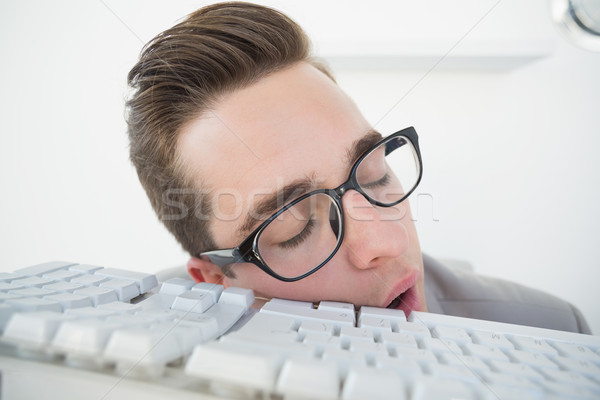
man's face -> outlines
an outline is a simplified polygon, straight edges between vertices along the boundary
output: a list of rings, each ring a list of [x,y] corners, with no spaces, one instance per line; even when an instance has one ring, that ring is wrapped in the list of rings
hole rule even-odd
[[[211,190],[213,212],[210,223],[212,236],[219,249],[237,247],[249,232],[241,229],[257,203],[266,196],[276,193],[291,182],[309,179],[313,184],[312,189],[337,187],[347,179],[353,159],[350,155],[359,141],[373,131],[349,97],[331,80],[308,63],[301,63],[272,74],[250,86],[227,95],[217,101],[213,108],[188,124],[182,131],[178,144],[181,160],[186,170],[204,190]],[[250,263],[233,265],[234,278],[217,275],[225,286],[249,287],[259,296],[311,301],[329,300],[381,307],[386,307],[402,294],[402,303],[396,308],[426,310],[423,282],[422,256],[407,200],[390,209],[374,206],[352,189],[342,197],[345,228],[343,243],[333,258],[318,271],[306,278],[290,283],[277,280]],[[205,280],[216,280],[208,276],[205,272]]]

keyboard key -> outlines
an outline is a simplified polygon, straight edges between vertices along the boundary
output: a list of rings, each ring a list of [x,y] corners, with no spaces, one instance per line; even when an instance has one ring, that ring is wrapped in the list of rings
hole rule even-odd
[[[81,289],[75,290],[73,294],[85,296],[90,298],[96,307],[102,304],[120,300],[119,299],[116,292],[113,289],[92,286]]]
[[[69,270],[89,274],[93,273],[102,269],[104,268],[102,266],[98,266],[86,264],[76,264],[69,267]]]
[[[458,344],[452,341],[443,339],[435,338],[424,338],[422,341],[422,345],[424,349],[428,349],[436,354],[447,352],[457,355],[462,355],[463,353],[461,349]]]
[[[503,335],[495,332],[483,331],[474,331],[471,336],[473,343],[480,344],[485,346],[498,348],[502,350],[514,350],[514,345]]]
[[[43,297],[49,295],[57,293],[52,290],[38,288],[36,287],[27,287],[19,289],[12,290],[8,293],[24,297]]]
[[[284,359],[284,355],[275,351],[264,351],[252,347],[220,341],[222,342],[212,342],[196,346],[186,365],[185,372],[190,375],[210,380],[222,381],[259,390],[270,391],[274,389],[277,376]]]
[[[62,307],[59,302],[54,301],[41,298],[33,297],[27,297],[15,299],[7,300],[6,303],[14,307],[20,311],[24,312],[41,311],[45,311],[62,312]]]
[[[360,339],[356,340],[351,340],[348,346],[349,351],[363,354],[367,359],[370,364],[374,358],[379,355],[389,355],[388,351],[383,343],[379,343],[371,342]]]
[[[571,343],[553,343],[554,346],[562,356],[581,360],[587,360],[592,362],[599,366],[600,366],[600,354],[595,353],[590,349],[588,347]]]
[[[390,320],[375,316],[371,315],[364,315],[359,317],[359,327],[368,329],[374,332],[375,335],[378,339],[385,332],[392,333],[392,323]]]
[[[177,296],[173,302],[171,309],[187,312],[202,313],[214,305],[214,301],[210,295],[197,291],[186,291]]]
[[[138,294],[147,292],[158,285],[156,275],[141,272],[112,268],[104,268],[95,271],[94,274],[99,276],[103,276],[119,280],[134,281],[138,288]]]
[[[53,350],[63,353],[75,358],[82,357],[98,357],[103,353],[105,346],[113,332],[122,327],[120,324],[99,319],[82,319],[80,320],[66,321],[61,324],[56,333],[52,342]]]
[[[145,366],[159,368],[150,372],[157,375],[162,372],[161,368],[167,363],[182,357],[185,353],[176,336],[183,330],[185,334],[192,334],[194,330],[169,324],[167,325],[156,326],[151,329],[137,328],[125,328],[116,330],[110,337],[106,345],[103,355],[105,359],[120,364],[119,370],[124,371],[138,364]]]
[[[209,316],[215,318],[218,324],[219,334],[224,334],[246,313],[245,309],[238,305],[221,304],[221,302],[218,302],[201,315]]]
[[[321,333],[308,332],[303,335],[302,342],[313,346],[318,349],[319,352],[323,352],[327,350],[334,349],[342,349],[342,344],[339,336],[333,336],[325,335]]]
[[[416,348],[418,347],[417,342],[414,336],[407,334],[395,332],[384,332],[381,336],[381,340],[390,347],[403,346],[403,347]]]
[[[53,292],[74,292],[75,290],[82,289],[86,286],[85,285],[71,282],[60,281],[62,282],[57,282],[47,285],[43,286],[43,289],[55,291]]]
[[[64,270],[60,270],[47,273],[43,274],[43,277],[46,278],[54,280],[69,280],[76,277],[81,275],[83,273],[76,271],[69,270],[67,269],[62,269]]]
[[[71,308],[87,307],[94,306],[90,298],[86,296],[77,295],[70,293],[59,293],[46,296],[44,298],[48,300],[54,301],[60,303],[64,311],[65,310]]]
[[[30,276],[38,275],[40,276],[44,274],[63,269],[67,268],[75,264],[74,263],[58,261],[49,262],[36,265],[19,269],[13,272],[17,273]]]
[[[60,313],[45,311],[40,312],[20,313],[14,314],[7,325],[2,339],[15,343],[21,344],[29,348],[44,348],[52,339],[58,327],[65,321],[72,319],[74,317]]]
[[[81,308],[77,308],[69,309],[65,310],[65,314],[73,315],[81,319],[103,319],[110,316],[119,314],[119,312],[114,310],[107,309],[103,309],[99,307],[83,307]]]
[[[452,327],[442,326],[435,326],[431,331],[433,337],[441,339],[446,339],[453,342],[457,343],[459,345],[463,345],[471,342],[471,338],[464,329]]]
[[[496,360],[508,362],[510,361],[508,357],[498,348],[490,347],[478,344],[466,344],[463,348],[466,355],[471,355],[477,358],[485,360]]]
[[[354,313],[355,309],[354,305],[350,303],[330,301],[322,301],[318,304],[317,309],[322,310],[326,310],[336,312],[349,312]]]
[[[395,372],[387,370],[379,370],[367,367],[354,367],[349,371],[343,387],[341,399],[346,400],[383,399],[398,399],[402,400],[407,398],[407,391],[401,379]]]
[[[598,379],[600,376],[600,367],[589,361],[583,360],[573,359],[561,356],[552,359],[562,367],[562,369],[580,373],[593,379]]]
[[[27,276],[19,273],[0,272],[0,283],[4,282],[9,283],[14,280],[25,277]]]
[[[559,399],[552,398],[545,394],[542,388],[534,386],[522,387],[505,386],[493,383],[489,383],[486,387],[492,399],[497,398],[504,400],[544,400],[548,399],[553,400],[566,400],[565,396]],[[580,396],[575,398],[581,400]]]
[[[506,362],[493,360],[489,364],[493,371],[504,374],[515,376],[522,376],[534,381],[539,381],[543,380],[543,376],[531,367],[527,365],[523,364]]]
[[[529,352],[533,352],[553,356],[558,355],[558,351],[552,347],[545,341],[539,338],[515,336],[510,339],[514,344],[516,349]]]
[[[383,370],[393,370],[406,381],[411,381],[423,374],[422,369],[416,361],[404,358],[391,357],[387,355],[379,354],[374,359],[375,368]]]
[[[261,313],[259,312],[242,327],[237,331],[242,333],[250,338],[255,337],[264,337],[265,335],[269,335],[281,333],[285,333],[293,331],[295,335],[295,328],[296,323],[293,318],[284,316]],[[323,324],[314,322],[314,324],[320,325],[312,328],[317,329],[324,329]],[[303,326],[307,323],[313,323],[313,321],[304,321]],[[333,328],[331,328],[331,335],[333,332]]]
[[[549,369],[542,370],[543,374],[554,382],[557,382],[563,384],[572,388],[575,387],[583,387],[588,389],[597,391],[600,390],[600,383],[595,382],[588,378],[584,375],[576,372],[559,370]]]
[[[159,293],[163,294],[176,296],[191,289],[194,285],[194,282],[190,280],[181,278],[172,278],[162,283]]]
[[[387,320],[391,322],[406,322],[406,316],[402,310],[389,309],[385,308],[381,308],[366,306],[362,306],[360,309],[358,318],[359,322],[364,316],[368,316]]]
[[[356,367],[367,367],[367,362],[366,357],[362,353],[352,352],[347,350],[343,350],[340,348],[328,347],[323,351],[322,359],[328,361],[326,360],[334,361],[337,365],[338,371],[342,379],[346,379],[347,376],[350,370]],[[383,356],[387,357],[387,355],[382,354],[379,356]]]
[[[326,361],[301,357],[303,358],[292,358],[285,361],[278,378],[276,386],[276,392],[286,397],[310,398],[319,399],[329,399],[334,400],[338,398],[339,386],[339,381],[337,367],[336,363],[332,361]]]
[[[99,286],[101,288],[106,288],[111,289],[115,291],[117,295],[119,300],[126,302],[138,296],[140,293],[139,289],[135,282],[129,280],[121,279],[108,279],[110,280],[100,283]]]
[[[396,354],[392,353],[391,355],[400,358],[412,360],[417,362],[421,365],[426,365],[430,363],[436,363],[438,362],[436,357],[432,351],[425,349],[416,349],[404,347],[398,347],[394,349]]]
[[[18,308],[6,302],[2,303],[0,301],[0,333],[4,330],[7,323],[10,319],[10,318],[14,313],[18,311]]]
[[[30,277],[27,277],[12,281],[13,285],[14,284],[30,287],[35,287],[40,288],[45,285],[55,282],[55,280],[42,277],[34,276]]]
[[[532,353],[520,350],[515,350],[508,352],[508,354],[512,361],[520,363],[534,367],[543,368],[554,368],[558,369],[558,366],[547,357],[545,355],[536,353]]]
[[[240,306],[245,311],[247,311],[255,301],[254,295],[252,291],[248,289],[241,288],[235,287],[230,287],[223,290],[219,298],[219,303],[230,305]]]
[[[315,305],[311,302],[283,299],[277,298],[273,298],[268,302],[271,306],[275,306],[296,307],[306,309],[313,309]]]
[[[343,343],[348,343],[352,341],[360,340],[363,341],[374,342],[373,332],[366,328],[361,328],[350,326],[341,326],[340,337]]]
[[[490,371],[490,367],[480,359],[469,355],[458,355],[450,353],[444,353],[439,356],[440,360],[443,364],[452,365],[458,365],[467,367],[470,370],[476,373],[480,374],[484,372]]]
[[[495,372],[486,372],[481,375],[485,382],[492,384],[498,387],[514,388],[529,389],[538,389],[538,387],[535,383],[523,376],[516,376],[511,374],[507,374]]]
[[[354,313],[344,312],[338,312],[293,306],[289,306],[285,304],[269,302],[262,307],[261,312],[282,315],[286,315],[294,317],[300,322],[304,320],[312,320],[324,322],[328,322],[338,327],[343,326],[349,326],[354,327],[354,322],[355,318]]]
[[[458,380],[467,383],[478,383],[481,379],[479,375],[474,371],[470,369],[464,365],[454,365],[436,364],[432,363],[427,366],[427,370],[431,376],[440,378],[445,379]]]
[[[76,277],[71,279],[71,283],[86,285],[97,285],[102,282],[108,281],[109,279],[108,277],[96,275],[86,274]]]
[[[320,334],[328,336],[332,336],[334,333],[334,328],[333,324],[318,321],[314,320],[303,320],[298,329],[299,334],[305,335],[308,333],[316,334]],[[285,318],[287,317],[272,315],[275,317],[284,318],[289,321],[290,326],[290,330],[294,325],[294,320]],[[270,315],[268,314],[258,313],[261,315]]]
[[[275,352],[283,357],[302,356],[306,356],[315,357],[317,352],[315,347],[308,344],[296,341],[293,337],[293,332],[287,332],[274,338],[270,336],[255,337],[251,340],[242,332],[236,331],[221,337],[219,342],[231,346],[240,346],[260,352]]]
[[[134,313],[137,318],[148,319],[154,321],[172,321],[178,318],[183,317],[187,313],[175,311],[170,309],[145,309],[142,306],[142,310]],[[143,301],[141,304],[144,305]]]
[[[246,330],[244,328],[227,336],[226,340],[230,340],[242,338],[242,341],[251,341],[248,343],[258,344],[287,345],[299,344],[297,338],[298,336],[296,331],[279,331],[279,332],[270,330],[268,334],[256,334],[259,333]]]
[[[117,313],[122,314],[134,314],[134,313],[142,310],[142,306],[139,304],[131,304],[118,301],[114,301],[116,302],[105,303],[98,306],[98,310],[106,310]]]
[[[449,400],[453,399],[470,400],[474,400],[478,398],[477,390],[473,388],[473,386],[463,382],[455,380],[429,377],[423,376],[414,382],[414,387],[412,395],[412,400]]]
[[[204,293],[209,294],[215,303],[219,300],[224,288],[222,285],[215,284],[204,282],[202,282],[195,285],[190,289],[193,291],[199,291]],[[253,304],[254,298],[253,293],[251,300]],[[247,296],[247,292],[242,295]]]
[[[105,320],[119,325],[128,328],[135,328],[152,329],[152,327],[161,321],[156,321],[149,318],[142,317],[137,315],[131,316],[133,315],[126,313],[121,314],[116,314],[107,316]]]
[[[180,338],[182,345],[186,352],[186,354],[190,354],[196,344],[203,343],[216,338],[221,334],[217,320],[213,317],[191,313],[173,321],[180,326],[192,328],[194,330],[193,334],[187,334]]]
[[[396,325],[398,330],[397,332],[411,335],[418,339],[426,338],[427,337],[431,337],[431,334],[427,326],[417,322],[400,322]]]
[[[549,394],[556,395],[554,398],[562,400],[596,400],[600,397],[597,388],[595,390],[591,390],[587,387],[581,387],[563,383],[561,382],[545,382],[543,386],[544,390]],[[547,394],[543,399],[550,397]]]
[[[15,290],[26,288],[26,286],[21,284],[17,284],[10,282],[0,282],[0,291],[3,292],[9,292]]]
[[[1,303],[7,300],[21,298],[25,296],[15,294],[13,293],[0,292],[0,303]]]

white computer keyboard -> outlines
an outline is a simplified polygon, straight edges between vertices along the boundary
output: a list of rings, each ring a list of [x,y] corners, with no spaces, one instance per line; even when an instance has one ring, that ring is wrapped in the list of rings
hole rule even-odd
[[[600,337],[418,312],[406,318],[402,311],[369,307],[357,309],[351,304],[323,301],[318,305],[275,298],[258,308],[250,308],[255,299],[251,291],[175,278],[158,285],[155,275],[77,264],[52,262],[0,275],[0,399],[118,399],[139,395],[147,399],[158,398],[347,399],[600,399]]]

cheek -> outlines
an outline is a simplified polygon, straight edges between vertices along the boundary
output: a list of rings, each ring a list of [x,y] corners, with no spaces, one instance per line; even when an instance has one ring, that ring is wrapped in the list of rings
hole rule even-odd
[[[243,264],[235,268],[236,278],[227,278],[225,283],[229,286],[235,286],[253,289],[256,297],[274,298],[272,297],[306,301],[317,301],[323,298],[324,293],[331,292],[331,285],[327,285],[327,279],[318,279],[318,274],[314,274],[297,282],[285,282],[275,279],[252,264]]]

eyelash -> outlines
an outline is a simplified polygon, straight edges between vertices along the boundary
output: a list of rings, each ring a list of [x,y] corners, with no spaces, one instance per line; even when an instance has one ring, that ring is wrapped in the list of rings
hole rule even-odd
[[[379,187],[387,185],[390,181],[391,180],[390,176],[387,172],[386,175],[377,181],[365,184],[361,184],[361,187],[367,189],[375,187]]]
[[[311,217],[302,231],[298,234],[292,238],[286,241],[279,244],[280,247],[285,248],[292,248],[296,247],[309,236],[315,224],[313,217]]]

